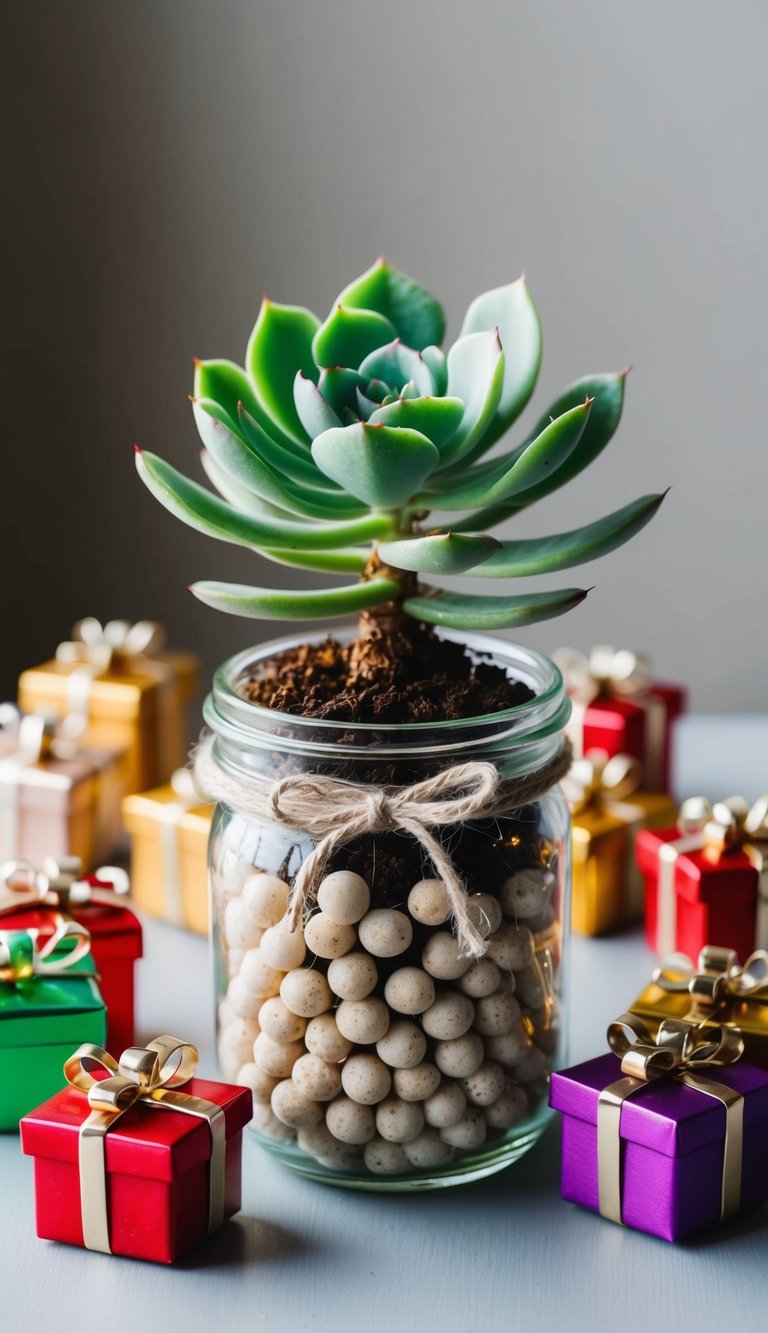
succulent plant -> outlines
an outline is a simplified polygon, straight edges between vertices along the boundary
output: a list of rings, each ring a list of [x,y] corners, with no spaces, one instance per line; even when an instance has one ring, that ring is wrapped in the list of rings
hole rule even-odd
[[[387,604],[428,623],[459,628],[506,628],[552,617],[570,609],[587,595],[580,588],[499,596],[460,593],[427,585],[418,577],[467,573],[483,581],[555,572],[593,559],[625,542],[651,519],[664,495],[646,496],[589,525],[552,536],[498,541],[486,531],[567,483],[596,458],[619,426],[626,373],[591,375],[574,383],[554,400],[521,442],[497,456],[486,456],[531,399],[541,360],[541,325],[523,278],[478,296],[469,306],[457,341],[443,354],[444,317],[441,307],[421,286],[382,259],[341,292],[324,323],[304,308],[263,301],[242,368],[227,360],[196,361],[193,410],[203,444],[202,465],[218,496],[151,453],[137,450],[137,469],[150,490],[172,513],[203,533],[247,547],[274,561],[305,569],[358,576],[356,582],[327,589],[281,590],[215,582],[196,582],[191,591],[212,607],[245,616],[284,619],[330,618]]]

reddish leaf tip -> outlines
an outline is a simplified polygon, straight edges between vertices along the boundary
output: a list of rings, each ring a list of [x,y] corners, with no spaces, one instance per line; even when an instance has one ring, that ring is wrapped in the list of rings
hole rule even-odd
[[[138,444],[139,443],[134,443],[134,450],[136,454],[141,455],[142,450]]]
[[[193,364],[196,368],[202,366],[203,363],[201,359],[193,355],[192,360]]]
[[[633,364],[629,363],[619,374],[619,378],[624,379],[632,372],[633,368]]]

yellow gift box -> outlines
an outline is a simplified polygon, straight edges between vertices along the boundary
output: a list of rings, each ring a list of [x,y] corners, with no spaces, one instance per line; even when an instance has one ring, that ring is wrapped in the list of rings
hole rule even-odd
[[[634,844],[638,829],[664,827],[674,818],[675,804],[667,794],[639,791],[640,765],[627,755],[618,755],[606,760],[602,753],[593,752],[589,757],[576,761],[563,785],[572,808],[572,894],[571,925],[576,933],[588,936],[600,935],[640,917],[643,910],[643,882],[635,863]]]
[[[124,827],[131,837],[131,869],[132,897],[135,904],[149,914],[204,935],[208,934],[208,915],[207,846],[214,806],[203,803],[199,793],[194,789],[190,772],[186,769],[175,772],[170,784],[139,794],[127,795],[122,806]]]
[[[185,762],[187,751],[186,707],[198,690],[199,662],[193,654],[159,651],[164,636],[161,627],[151,622],[110,622],[104,627],[90,618],[75,625],[72,641],[59,645],[55,659],[23,672],[19,681],[19,703],[23,711],[49,713],[72,722],[81,719],[85,742],[126,750],[129,792],[142,791],[168,780],[174,769]]]

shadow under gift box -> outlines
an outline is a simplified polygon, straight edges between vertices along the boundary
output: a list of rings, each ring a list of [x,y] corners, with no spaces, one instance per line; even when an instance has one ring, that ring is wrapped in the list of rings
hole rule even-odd
[[[111,1253],[169,1264],[208,1235],[211,1135],[206,1120],[168,1109],[137,1104],[126,1112],[104,1138]],[[24,1117],[20,1125],[22,1151],[34,1158],[37,1236],[83,1247],[80,1174],[78,1160],[80,1128],[91,1112],[86,1095],[68,1087]],[[217,1103],[224,1111],[226,1126],[224,1221],[240,1210],[242,1130],[252,1117],[252,1093],[242,1088],[195,1078],[184,1085],[183,1092]]]
[[[620,1125],[622,1223],[669,1241],[681,1241],[720,1222],[726,1112],[724,1106],[712,1097],[688,1087],[671,1077],[652,1080],[622,1103]],[[597,1118],[600,1092],[622,1077],[621,1060],[609,1053],[551,1076],[550,1105],[562,1113],[562,1197],[599,1213],[598,1146]],[[711,1069],[711,1078],[744,1096],[741,1211],[758,1206],[768,1198],[768,1071],[740,1062],[734,1066]]]
[[[93,957],[86,957],[71,967],[65,976],[36,975],[26,980],[0,984],[0,1130],[17,1132],[21,1118],[42,1100],[48,1098],[64,1085],[63,1065],[77,1043],[104,1044],[106,1033],[105,1004],[95,979],[83,974],[93,970]],[[8,929],[7,920],[0,917],[1,929]]]
[[[150,791],[125,797],[122,808],[124,826],[131,839],[131,875],[132,897],[137,906],[150,915],[207,936],[209,923],[207,849],[214,806],[210,804],[188,805],[180,802],[177,793],[170,784]]]

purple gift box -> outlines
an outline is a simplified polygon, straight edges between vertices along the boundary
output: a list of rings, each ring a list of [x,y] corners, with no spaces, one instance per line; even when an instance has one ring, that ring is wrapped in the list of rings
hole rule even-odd
[[[726,1112],[722,1103],[668,1076],[650,1081],[622,1104],[620,1123],[622,1223],[669,1241],[679,1241],[720,1222]],[[597,1116],[599,1093],[622,1077],[621,1059],[609,1053],[551,1076],[550,1105],[562,1113],[562,1197],[599,1213]],[[744,1096],[741,1210],[756,1206],[768,1199],[768,1071],[742,1062],[728,1067],[700,1071]]]

